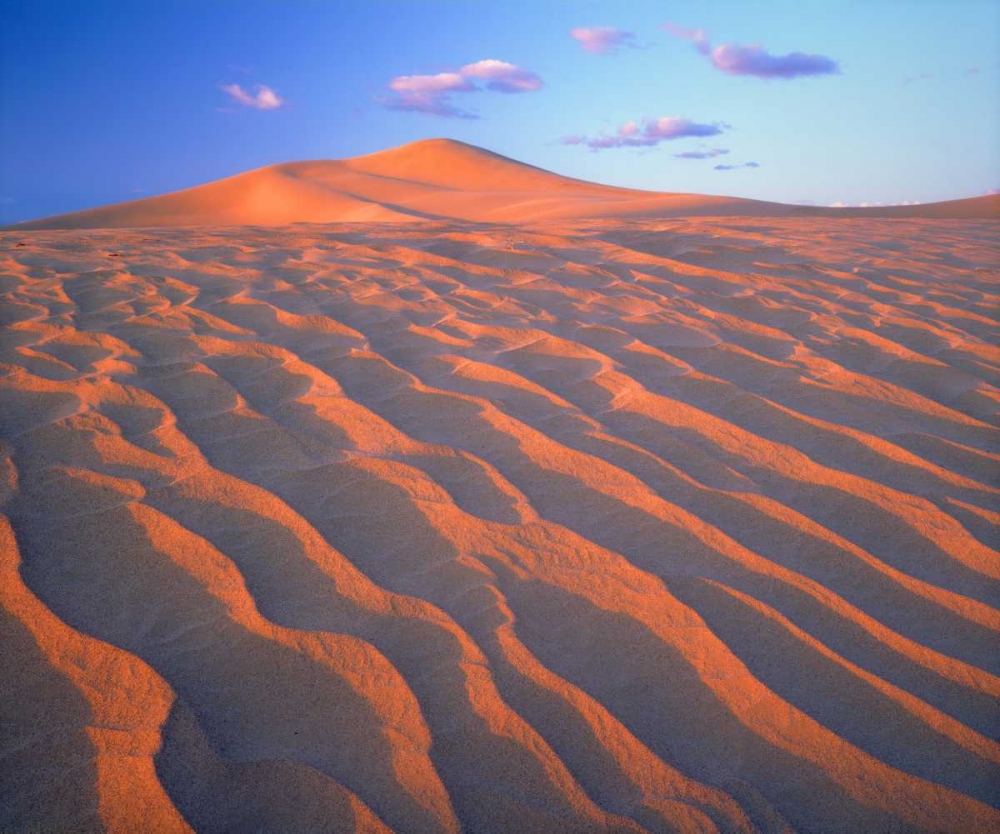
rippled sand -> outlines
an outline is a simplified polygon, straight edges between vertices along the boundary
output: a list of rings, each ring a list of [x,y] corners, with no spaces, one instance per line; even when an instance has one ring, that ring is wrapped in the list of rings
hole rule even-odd
[[[997,590],[999,352],[995,344],[1000,273],[995,221],[704,218],[695,220],[609,221],[524,229],[458,224],[0,233],[0,661],[0,829],[468,831],[986,831],[999,829]]]

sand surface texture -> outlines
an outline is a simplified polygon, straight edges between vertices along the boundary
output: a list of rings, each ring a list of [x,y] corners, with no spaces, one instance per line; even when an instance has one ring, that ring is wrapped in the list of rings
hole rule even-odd
[[[0,233],[0,719],[0,830],[485,832],[684,831],[998,831],[998,799],[997,496],[1000,353],[994,345],[1000,275],[996,222],[801,218],[690,218],[504,226],[448,223]]]

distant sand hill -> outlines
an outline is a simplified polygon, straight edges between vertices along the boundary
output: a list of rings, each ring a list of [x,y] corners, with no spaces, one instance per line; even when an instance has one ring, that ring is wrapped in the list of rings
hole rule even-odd
[[[280,225],[301,222],[401,222],[435,220],[457,220],[509,223],[604,218],[700,216],[846,216],[960,218],[964,219],[1000,217],[1000,195],[913,206],[855,209],[813,208],[729,197],[625,189],[568,178],[452,139],[431,139],[360,157],[338,160],[297,162],[270,166],[173,193],[18,224],[18,229],[61,229],[236,225]]]

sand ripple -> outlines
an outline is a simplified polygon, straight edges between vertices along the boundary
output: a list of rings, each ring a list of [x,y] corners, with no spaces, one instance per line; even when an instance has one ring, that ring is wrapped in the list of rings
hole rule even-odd
[[[995,342],[1000,285],[995,222],[730,218],[586,223],[521,230],[460,224],[7,233],[0,235],[0,619],[3,638],[0,828],[53,830],[638,831],[983,831],[1000,829],[998,589],[1000,351]]]

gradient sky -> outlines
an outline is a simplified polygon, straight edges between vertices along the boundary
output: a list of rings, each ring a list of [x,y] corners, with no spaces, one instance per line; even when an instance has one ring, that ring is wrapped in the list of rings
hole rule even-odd
[[[982,194],[1000,187],[1000,4],[995,0],[812,2],[563,2],[539,0],[492,2],[296,2],[0,0],[0,222],[12,222],[171,191],[280,161],[354,156],[437,135],[455,138],[567,175],[629,187],[721,194],[813,204],[926,202]]]

